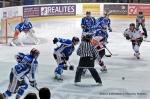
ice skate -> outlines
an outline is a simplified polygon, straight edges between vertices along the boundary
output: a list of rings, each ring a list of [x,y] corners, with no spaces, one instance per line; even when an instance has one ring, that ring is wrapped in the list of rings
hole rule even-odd
[[[106,66],[103,66],[101,70],[101,72],[107,72],[107,70]]]
[[[15,48],[16,44],[13,42],[14,41],[10,42],[10,46],[14,46]]]

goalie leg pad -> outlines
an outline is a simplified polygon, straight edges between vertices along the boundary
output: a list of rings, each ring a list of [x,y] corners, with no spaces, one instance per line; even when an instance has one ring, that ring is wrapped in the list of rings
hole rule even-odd
[[[19,29],[18,31],[17,29],[14,34],[14,39],[18,39],[18,37],[20,33]]]

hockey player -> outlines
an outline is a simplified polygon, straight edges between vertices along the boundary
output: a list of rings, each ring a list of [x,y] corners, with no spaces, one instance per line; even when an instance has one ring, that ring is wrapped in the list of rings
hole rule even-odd
[[[131,23],[129,27],[129,28],[124,31],[124,36],[127,40],[131,40],[132,43],[132,47],[135,53],[134,54],[135,57],[136,55],[137,59],[140,59],[140,55],[139,48],[143,40],[143,33],[142,35],[141,31],[137,30],[134,23]]]
[[[101,29],[101,27],[108,27],[106,28],[110,31],[108,32],[112,32],[112,29],[110,25],[111,23],[111,19],[110,21],[109,15],[110,14],[106,13],[105,12],[104,17],[101,17],[97,19],[97,23],[96,23],[99,28]]]
[[[63,80],[62,75],[63,69],[67,68],[66,63],[69,59],[69,58],[73,52],[75,48],[73,47],[79,43],[79,38],[77,37],[73,37],[72,40],[59,38],[54,38],[53,43],[56,44],[57,42],[61,43],[61,45],[54,49],[54,57],[58,65],[58,66],[55,71],[55,79],[59,80]]]
[[[14,37],[11,43],[10,44],[11,46],[15,46],[19,44],[22,46],[24,46],[24,45],[20,38],[19,39],[19,35],[22,31],[23,32],[27,35],[28,35],[28,37],[35,43],[33,44],[38,44],[39,43],[39,39],[34,35],[35,31],[34,32],[33,27],[31,23],[31,22],[28,21],[28,18],[25,18],[24,21],[19,24],[15,27],[15,32]]]
[[[103,72],[107,72],[107,69],[105,65],[104,64],[103,60],[102,59],[105,54],[105,39],[101,36],[95,36],[94,38],[93,36],[91,43],[92,41],[92,45],[96,48],[99,53],[99,55],[101,58],[100,62],[99,60],[99,64],[102,68],[101,71]]]
[[[91,16],[91,12],[86,11],[88,12],[86,12],[86,17],[82,18],[81,25],[81,29],[82,27],[83,32],[88,32],[93,33],[93,26],[97,25],[96,24],[96,21],[94,17]]]
[[[145,27],[145,18],[143,14],[143,12],[139,12],[139,13],[136,19],[136,28],[139,29],[139,25],[140,27],[141,25],[144,32],[144,37],[147,38],[148,34],[147,36],[147,31]]]
[[[24,92],[28,87],[28,85],[25,79],[26,76],[29,80],[30,84],[32,87],[36,87],[37,84],[35,78],[35,74],[36,68],[38,64],[37,59],[40,53],[39,52],[37,49],[33,48],[30,52],[30,54],[28,55],[24,55],[22,54],[24,56],[22,60],[22,57],[20,57],[20,60],[18,56],[18,55],[22,55],[20,54],[16,55],[18,57],[16,57],[18,64],[14,66],[11,70],[10,76],[10,80],[9,85],[7,91],[3,93],[3,94],[5,98],[5,99],[9,99],[7,98],[9,97],[13,94],[16,94],[16,98],[14,99],[20,99],[20,98],[24,93]]]
[[[101,29],[97,29],[97,30],[94,36],[99,36],[103,37],[104,41],[105,44],[109,43],[108,42],[107,38],[108,39],[107,27],[106,26],[102,26]]]

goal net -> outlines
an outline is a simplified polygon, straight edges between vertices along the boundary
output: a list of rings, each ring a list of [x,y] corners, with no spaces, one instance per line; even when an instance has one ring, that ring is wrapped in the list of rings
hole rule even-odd
[[[9,18],[1,19],[0,24],[0,44],[7,44],[9,42],[9,38],[13,38],[15,30],[15,28],[18,24],[22,22],[23,20],[22,16],[16,16]]]

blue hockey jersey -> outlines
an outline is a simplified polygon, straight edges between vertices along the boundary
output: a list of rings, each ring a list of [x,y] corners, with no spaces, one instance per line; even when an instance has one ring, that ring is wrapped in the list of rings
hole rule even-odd
[[[93,17],[84,17],[83,19],[82,17],[81,26],[82,27],[84,32],[86,31],[87,32],[91,32],[92,31],[92,27],[96,25],[96,19]]]
[[[28,24],[26,24],[23,22],[22,22],[16,26],[15,29],[15,30],[19,30],[20,32],[23,31],[29,31],[32,27],[32,26],[31,22],[28,22]]]
[[[112,28],[110,26],[111,22],[109,18],[101,17],[97,19],[97,26],[104,27],[102,26],[108,27],[108,29]]]
[[[108,36],[108,35],[107,31],[103,31],[99,29],[100,30],[97,30],[94,36],[102,36],[104,38],[105,42],[107,42]]]
[[[60,46],[54,49],[56,51],[64,55],[64,56],[69,58],[70,55],[71,57],[71,55],[75,49],[75,48],[72,41],[68,39],[66,39],[58,38],[58,42],[62,43],[61,44]]]
[[[21,63],[19,63],[16,65],[15,66],[13,69],[14,74],[15,74],[18,79],[19,80],[24,79],[24,77],[28,74],[29,74],[30,80],[30,81],[35,80],[35,74],[36,68],[38,64],[38,61],[35,59],[30,55],[25,55],[24,58],[23,58]]]

